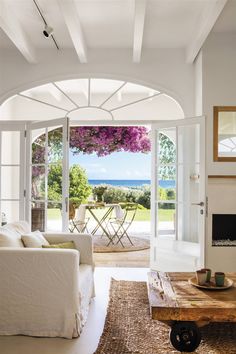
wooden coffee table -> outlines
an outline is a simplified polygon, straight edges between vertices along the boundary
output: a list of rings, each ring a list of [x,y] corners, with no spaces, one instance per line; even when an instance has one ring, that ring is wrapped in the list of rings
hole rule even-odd
[[[194,273],[165,273],[151,271],[148,275],[148,287],[150,310],[152,319],[161,321],[167,324],[171,327],[170,334],[170,341],[175,348],[180,351],[190,352],[195,350],[201,342],[201,334],[199,328],[211,322],[236,322],[236,273],[229,273],[225,275],[234,281],[233,286],[226,290],[210,290],[200,289],[192,285],[187,281],[194,276]]]

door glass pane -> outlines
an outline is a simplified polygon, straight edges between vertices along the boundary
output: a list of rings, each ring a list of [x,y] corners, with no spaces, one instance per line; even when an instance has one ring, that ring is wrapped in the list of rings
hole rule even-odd
[[[20,132],[16,131],[4,131],[0,134],[2,134],[2,144],[1,149],[2,147],[1,159],[1,163],[4,164],[10,164],[8,165],[16,164],[20,164]]]
[[[170,166],[163,165],[159,166],[159,174],[158,172],[159,179],[158,184],[159,194],[159,198],[162,200],[176,199],[175,198],[176,194],[176,167],[174,166]],[[168,198],[166,199],[165,198],[166,194],[168,195]],[[172,189],[173,193],[171,191]]]
[[[17,221],[20,219],[19,214],[19,201],[1,201],[1,209],[2,213],[4,213],[4,216],[7,223]],[[1,215],[3,216],[3,214]]]
[[[45,163],[46,143],[46,130],[44,129],[33,130],[32,143],[32,163],[35,164],[40,164]]]
[[[199,241],[199,220],[201,216],[201,209],[200,207],[195,205],[191,205],[187,203],[179,203],[178,208],[178,217],[179,221],[178,226],[178,241],[193,242],[198,243]]]
[[[178,201],[187,203],[188,202],[195,202],[200,200],[200,168],[199,164],[180,164],[178,167]]]
[[[176,129],[170,128],[172,129],[166,129],[159,132],[158,137],[159,145],[158,158],[160,162],[160,164],[164,165],[174,163],[176,162]]]
[[[174,237],[176,228],[175,222],[176,218],[176,214],[175,203],[158,203],[158,237],[159,237],[163,236]]]
[[[48,203],[47,214],[47,230],[52,231],[61,231],[62,229],[62,204],[60,203],[56,203],[50,202]]]
[[[44,200],[45,198],[45,166],[33,166],[32,169],[32,200]]]
[[[53,163],[60,161],[62,161],[63,155],[63,138],[62,129],[61,127],[59,128],[54,128],[48,132],[48,162],[50,163],[54,162]]]
[[[52,164],[48,166],[48,200],[56,202],[61,202],[62,200],[62,164]]]
[[[1,199],[19,199],[19,194],[20,174],[20,167],[18,166],[2,166],[1,169]]]
[[[44,230],[45,232],[45,203],[41,202],[42,203],[38,202],[36,203],[32,203],[31,216],[31,227],[32,231],[38,230],[43,232]]]
[[[178,127],[178,163],[199,163],[200,161],[200,129],[199,124],[194,124],[196,125],[188,126],[184,126]]]
[[[158,139],[159,143],[157,160],[158,158],[158,180],[159,200],[175,200],[176,196],[176,147],[175,143],[176,139],[175,138],[176,130],[171,128],[172,129],[166,129],[158,133]]]

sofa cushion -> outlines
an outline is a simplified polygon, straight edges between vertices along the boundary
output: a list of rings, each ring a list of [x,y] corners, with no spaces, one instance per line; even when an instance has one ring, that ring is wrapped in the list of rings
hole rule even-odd
[[[77,249],[75,245],[74,241],[67,241],[69,242],[65,242],[56,244],[42,245],[42,248],[56,248],[71,249]]]
[[[24,247],[24,246],[21,240],[21,235],[13,230],[9,229],[8,229],[5,227],[0,227],[0,247]]]
[[[21,236],[21,238],[25,247],[32,248],[40,248],[44,245],[49,245],[48,241],[45,238],[39,230],[35,230],[37,231],[31,232],[29,233]]]
[[[66,242],[58,243],[56,244],[42,245],[42,248],[47,248],[64,249],[74,249],[78,251],[80,256],[80,253],[74,242],[75,241],[68,241]],[[80,259],[79,264],[81,264],[81,258],[78,259]]]

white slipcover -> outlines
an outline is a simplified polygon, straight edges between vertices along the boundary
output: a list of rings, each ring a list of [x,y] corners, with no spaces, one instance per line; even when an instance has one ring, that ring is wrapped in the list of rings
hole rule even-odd
[[[61,337],[69,338],[78,337],[86,320],[91,298],[94,294],[93,264],[92,249],[92,241],[91,236],[82,234],[76,235],[63,233],[59,234],[44,234],[49,243],[56,243],[74,240],[76,247],[80,251],[69,249],[43,249],[0,247],[0,335],[12,335],[21,334],[34,336]]]

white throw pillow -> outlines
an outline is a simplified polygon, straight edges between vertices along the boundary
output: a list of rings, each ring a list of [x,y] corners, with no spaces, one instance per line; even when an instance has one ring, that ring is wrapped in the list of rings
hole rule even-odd
[[[15,222],[9,223],[4,226],[4,228],[6,228],[10,230],[14,230],[16,232],[21,236],[23,234],[27,234],[31,231],[29,223],[25,221],[19,221]]]
[[[0,227],[0,247],[24,247],[19,234],[13,230],[10,230],[3,227]]]
[[[49,245],[49,243],[42,234],[39,230],[32,232],[21,236],[21,238],[25,247],[32,248],[41,248],[43,244],[44,245]]]

